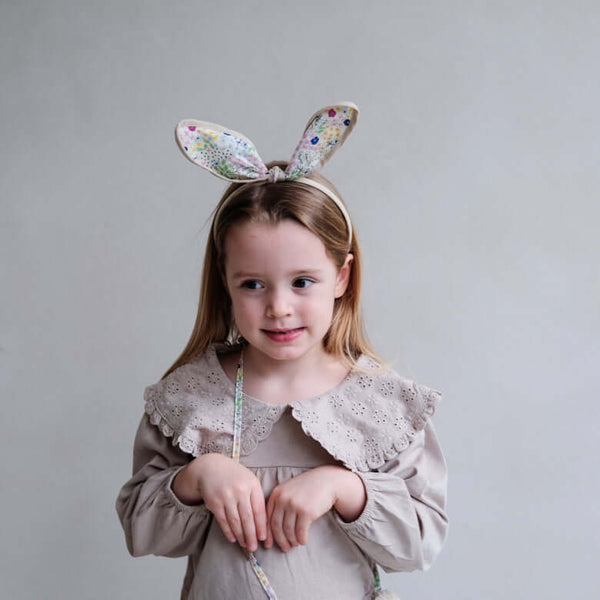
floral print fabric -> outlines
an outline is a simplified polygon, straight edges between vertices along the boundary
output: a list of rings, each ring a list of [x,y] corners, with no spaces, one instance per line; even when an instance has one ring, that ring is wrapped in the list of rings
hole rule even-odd
[[[348,105],[331,106],[316,113],[309,122],[302,138],[297,146],[286,170],[286,179],[297,179],[321,167],[328,159],[330,154],[335,150],[337,145],[341,145],[352,130],[358,116],[358,108]]]
[[[191,161],[224,179],[236,182],[262,180],[269,178],[269,171],[259,155],[253,143],[241,134],[212,123],[187,119],[177,124],[176,131],[176,139],[182,151]],[[351,103],[342,103],[338,105],[325,107],[311,117],[303,135],[294,152],[285,173],[285,179],[297,179],[321,167],[330,157],[334,150],[342,144],[353,128],[358,118],[358,108]]]

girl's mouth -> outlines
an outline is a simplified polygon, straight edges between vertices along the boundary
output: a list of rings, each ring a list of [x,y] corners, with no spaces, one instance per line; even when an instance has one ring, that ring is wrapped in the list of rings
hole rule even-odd
[[[264,334],[270,339],[276,342],[290,342],[296,339],[301,335],[305,328],[301,326],[300,328],[288,329],[267,330],[263,330]]]

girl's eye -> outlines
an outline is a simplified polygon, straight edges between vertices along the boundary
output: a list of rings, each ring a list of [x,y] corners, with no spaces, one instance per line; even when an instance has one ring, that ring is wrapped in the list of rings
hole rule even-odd
[[[247,289],[254,290],[260,289],[263,285],[261,283],[255,280],[247,280],[249,281],[245,281],[242,283],[242,287]]]
[[[313,284],[313,280],[306,278],[299,278],[295,280],[294,279],[293,285],[294,287],[303,289],[308,287]]]

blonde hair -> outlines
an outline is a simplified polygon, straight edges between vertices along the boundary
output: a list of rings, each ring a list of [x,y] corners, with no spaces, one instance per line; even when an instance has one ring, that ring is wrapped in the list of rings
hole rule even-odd
[[[234,343],[238,336],[233,322],[230,299],[224,284],[225,242],[228,231],[236,223],[247,222],[276,224],[284,220],[293,220],[304,226],[321,240],[338,269],[342,267],[349,252],[353,258],[347,289],[344,294],[335,300],[332,322],[323,342],[325,351],[337,357],[352,368],[356,368],[356,361],[363,354],[381,364],[381,360],[371,346],[365,333],[360,306],[361,274],[362,267],[360,250],[356,232],[352,230],[352,241],[350,245],[346,221],[336,204],[323,192],[309,185],[293,181],[235,184],[229,186],[214,211],[211,228],[206,247],[197,317],[189,341],[181,354],[163,376],[163,378],[179,367],[189,362],[213,343]],[[320,174],[310,174],[309,178],[331,189],[337,196],[341,197],[333,185]],[[278,166],[284,169],[287,163],[271,162],[268,167]]]

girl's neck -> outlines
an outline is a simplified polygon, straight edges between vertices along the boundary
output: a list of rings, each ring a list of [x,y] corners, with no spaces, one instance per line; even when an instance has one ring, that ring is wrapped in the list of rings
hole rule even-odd
[[[273,359],[251,346],[246,346],[243,350],[243,357],[245,369],[253,374],[257,377],[266,378],[276,378],[282,380],[286,380],[291,383],[298,379],[309,377],[325,363],[335,362],[335,358],[330,355],[323,349],[309,353],[301,357],[294,360],[281,360]]]
[[[348,373],[347,367],[336,357],[325,352],[307,355],[297,360],[289,361],[273,360],[249,346],[243,349],[244,375],[244,392],[250,396],[271,404],[288,404],[295,401],[302,401],[325,393],[339,385]],[[224,369],[231,379],[235,379],[235,370],[239,356],[235,354],[221,358]]]

